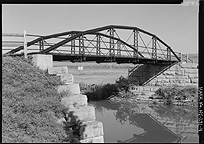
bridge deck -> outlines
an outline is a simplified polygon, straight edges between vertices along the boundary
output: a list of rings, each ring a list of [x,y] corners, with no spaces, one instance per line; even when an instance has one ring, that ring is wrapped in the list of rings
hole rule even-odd
[[[119,64],[124,63],[142,64],[150,64],[165,65],[169,65],[178,61],[157,60],[159,59],[156,60],[148,58],[141,57],[139,58],[127,57],[119,56],[109,57],[101,55],[83,55],[83,56],[79,54],[64,54],[50,53],[48,54],[53,55],[53,60],[56,61],[66,61],[68,60],[72,62],[79,62],[90,61],[94,61],[98,63],[115,62]],[[32,54],[41,54],[39,53],[29,53]]]

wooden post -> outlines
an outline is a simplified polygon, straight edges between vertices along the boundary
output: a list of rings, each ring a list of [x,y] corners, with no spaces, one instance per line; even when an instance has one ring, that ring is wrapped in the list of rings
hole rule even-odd
[[[24,56],[27,60],[27,44],[26,35],[26,31],[24,29],[24,36],[23,34],[24,38]]]

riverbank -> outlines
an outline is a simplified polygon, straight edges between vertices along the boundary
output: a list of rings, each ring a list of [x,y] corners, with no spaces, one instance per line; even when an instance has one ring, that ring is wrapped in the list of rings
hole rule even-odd
[[[90,85],[86,85],[83,83],[80,84],[80,88],[82,91],[82,93],[86,94],[89,100],[90,101],[99,100],[110,99],[117,102],[122,101],[129,101],[134,103],[145,102],[151,103],[154,104],[161,103],[167,105],[178,105],[182,106],[186,105],[191,106],[197,106],[198,100],[198,88],[194,86],[179,86],[175,85],[171,86],[136,86],[128,83],[127,79],[123,78],[125,77],[120,77],[116,83],[114,84],[110,84]]]
[[[129,92],[122,95],[120,94],[111,98],[112,101],[118,101],[116,102],[123,101],[130,101],[135,103],[136,102],[146,102],[155,104],[160,103],[168,105],[178,105],[182,106],[186,105],[191,106],[197,106],[198,102],[198,88],[194,86],[179,86],[173,85],[175,86],[161,87],[155,86],[157,87],[151,86],[146,87],[144,86],[135,86],[133,91],[131,87],[129,91]]]

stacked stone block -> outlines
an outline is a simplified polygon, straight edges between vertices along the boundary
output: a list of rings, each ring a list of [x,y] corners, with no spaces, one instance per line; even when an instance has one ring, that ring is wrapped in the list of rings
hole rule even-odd
[[[198,64],[194,63],[180,63],[173,66],[159,75],[148,83],[148,85],[166,86],[173,85],[187,86],[188,85],[198,86]]]
[[[78,83],[74,83],[74,78],[72,74],[68,73],[68,68],[66,67],[50,67],[52,68],[48,68],[48,73],[52,75],[57,75],[59,76],[62,83],[62,85],[58,86],[57,89],[58,93],[65,92],[63,91],[67,92],[67,95],[61,99],[61,104],[68,108],[67,113],[66,111],[67,114],[72,113],[76,118],[76,120],[82,121],[82,125],[86,125],[82,135],[82,140],[79,141],[82,143],[104,143],[103,132],[103,126],[102,122],[96,120],[95,112],[95,108],[92,106],[88,106],[87,100],[87,96],[80,93],[80,88]],[[56,122],[61,123],[67,120],[63,119],[60,119]]]
[[[49,68],[53,67],[53,59],[52,55],[37,54],[33,55],[32,56],[32,61],[35,66],[42,70],[47,70]]]

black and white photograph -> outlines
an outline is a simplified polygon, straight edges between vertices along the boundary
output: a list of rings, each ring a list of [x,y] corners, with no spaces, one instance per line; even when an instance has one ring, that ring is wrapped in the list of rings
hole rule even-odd
[[[203,100],[202,89],[199,84],[199,30],[199,0],[185,0],[181,3],[175,4],[133,4],[117,3],[97,4],[40,4],[6,3],[2,4],[2,143],[200,143],[199,131],[202,131],[199,116],[203,112],[199,110],[201,104],[199,98]]]

